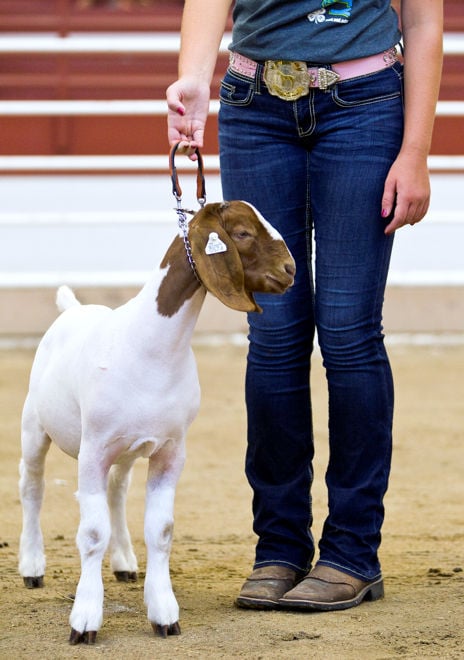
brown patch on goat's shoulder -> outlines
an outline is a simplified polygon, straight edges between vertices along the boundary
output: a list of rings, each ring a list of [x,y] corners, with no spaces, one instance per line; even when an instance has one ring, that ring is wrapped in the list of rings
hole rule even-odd
[[[160,265],[161,268],[167,268],[167,271],[159,286],[158,293],[156,300],[158,313],[162,316],[173,317],[186,301],[191,298],[200,285],[194,275],[186,256],[185,247],[183,241],[180,237],[176,237],[166,253]]]

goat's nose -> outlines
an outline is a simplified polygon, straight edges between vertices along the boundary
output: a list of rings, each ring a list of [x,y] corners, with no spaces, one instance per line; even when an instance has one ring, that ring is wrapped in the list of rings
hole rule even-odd
[[[296,268],[294,263],[286,263],[285,266],[285,270],[287,274],[293,277],[295,276],[296,272]]]

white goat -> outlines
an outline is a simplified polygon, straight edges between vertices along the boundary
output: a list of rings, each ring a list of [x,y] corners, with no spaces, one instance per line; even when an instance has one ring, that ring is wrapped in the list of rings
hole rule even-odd
[[[78,461],[78,496],[81,518],[76,540],[81,556],[81,573],[70,618],[70,644],[93,643],[102,622],[103,604],[102,559],[109,544],[112,570],[120,581],[136,580],[137,564],[126,523],[125,504],[131,469],[136,457],[148,458],[145,522],[147,561],[144,591],[147,614],[156,635],[179,634],[179,610],[171,585],[169,569],[175,487],[184,463],[186,433],[199,408],[200,388],[190,341],[207,289],[227,305],[240,311],[260,311],[251,292],[283,293],[293,282],[296,266],[282,238],[251,205],[238,201],[205,205],[190,222],[188,236],[198,278],[189,263],[182,235],[175,237],[158,269],[136,297],[115,310],[99,305],[81,305],[68,287],[60,287],[56,302],[63,312],[40,341],[32,369],[29,390],[22,415],[22,457],[20,465],[20,492],[23,509],[23,528],[20,541],[19,570],[28,588],[43,587],[45,560],[39,517],[43,495],[45,455],[52,441]],[[221,252],[204,248],[219,241]]]

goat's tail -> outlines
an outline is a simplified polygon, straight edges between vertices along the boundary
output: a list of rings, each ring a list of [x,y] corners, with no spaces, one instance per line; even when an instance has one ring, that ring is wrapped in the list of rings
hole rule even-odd
[[[56,297],[56,304],[60,312],[63,312],[69,308],[81,304],[77,299],[75,295],[71,289],[68,286],[64,285],[59,287]]]

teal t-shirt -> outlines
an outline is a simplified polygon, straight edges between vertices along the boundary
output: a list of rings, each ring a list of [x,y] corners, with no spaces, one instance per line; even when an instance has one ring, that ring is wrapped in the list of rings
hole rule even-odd
[[[364,57],[387,50],[399,42],[400,34],[397,16],[389,0],[292,0],[284,2],[277,0],[236,0],[233,13],[234,24],[230,49],[257,61],[272,60],[299,60],[313,63],[328,64]]]

